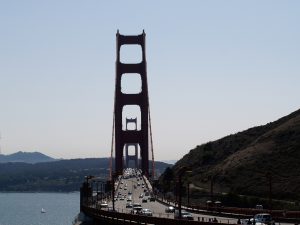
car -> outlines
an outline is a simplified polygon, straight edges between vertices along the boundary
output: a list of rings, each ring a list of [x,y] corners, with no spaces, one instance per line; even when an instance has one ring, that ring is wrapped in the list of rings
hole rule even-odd
[[[139,204],[134,203],[133,206],[133,208],[131,212],[134,214],[140,214],[141,210],[142,210],[142,206],[138,203]]]
[[[251,224],[251,225],[255,223],[257,225],[266,225],[264,224],[270,225],[274,225],[275,223],[270,214],[266,213],[259,213],[261,214],[257,214],[252,218],[246,219],[242,219],[241,222],[243,225],[247,225]]]
[[[257,209],[263,210],[263,205],[262,205],[259,204],[254,207]]]
[[[151,196],[150,198],[149,196],[149,201],[152,202],[156,201],[155,200],[155,197]]]
[[[188,212],[184,210],[181,210],[181,219],[188,220],[194,220],[193,216]],[[180,219],[179,214],[179,210],[175,210],[174,217],[174,219]]]
[[[119,200],[124,200],[126,199],[122,196],[122,198],[121,196]]]
[[[255,223],[261,223],[270,225],[274,224],[274,220],[273,220],[271,215],[268,213],[259,213],[261,214],[256,214],[253,219],[255,220]]]
[[[142,203],[147,203],[147,198],[143,198],[142,201]]]
[[[140,212],[141,215],[150,216],[152,216],[152,211],[149,209],[142,209]]]
[[[127,203],[126,206],[126,208],[132,208],[133,207],[132,203]]]
[[[166,213],[174,213],[175,212],[175,208],[172,206],[168,206],[165,210]]]
[[[133,202],[133,207],[139,207],[137,206],[141,207],[141,204],[137,202],[135,202],[134,204]]]
[[[101,210],[103,208],[108,208],[108,204],[106,202],[102,202],[100,205]]]
[[[109,207],[108,206],[107,211],[112,212],[116,212],[116,210],[113,210],[113,207]]]
[[[143,198],[145,196],[141,193],[139,196],[139,198]]]

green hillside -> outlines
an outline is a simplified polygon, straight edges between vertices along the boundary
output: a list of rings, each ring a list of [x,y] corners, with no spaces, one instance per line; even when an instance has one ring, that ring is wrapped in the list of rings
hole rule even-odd
[[[167,173],[176,174],[181,166],[187,166],[191,168],[192,172],[188,178],[194,188],[210,192],[211,181],[213,178],[213,190],[217,193],[232,193],[242,195],[268,197],[270,192],[273,198],[299,201],[300,197],[300,114],[299,110],[274,122],[262,126],[251,128],[242,132],[227,136],[221,139],[198,146],[193,149],[174,165],[171,171]],[[173,184],[170,185],[166,175],[162,175],[160,182],[162,187],[171,190]]]

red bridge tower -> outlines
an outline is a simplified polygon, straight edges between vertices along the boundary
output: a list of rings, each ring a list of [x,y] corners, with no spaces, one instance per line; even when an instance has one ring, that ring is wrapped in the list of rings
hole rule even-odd
[[[146,65],[145,42],[145,35],[144,30],[141,35],[131,36],[120,35],[118,30],[116,37],[116,72],[114,116],[114,129],[115,135],[114,139],[115,147],[115,174],[122,174],[124,166],[123,164],[124,148],[127,144],[131,144],[135,143],[139,145],[141,160],[141,167],[143,174],[149,177],[149,126],[149,104],[148,95],[147,76]],[[122,117],[123,107],[127,105],[136,105],[140,107],[141,117],[141,130],[131,130],[123,129],[122,122]],[[132,73],[139,74],[141,77],[142,88],[140,93],[134,94],[125,94],[121,92],[121,83],[122,75],[125,74]],[[128,64],[120,62],[120,50],[122,45],[140,45],[142,50],[142,61],[134,64]]]

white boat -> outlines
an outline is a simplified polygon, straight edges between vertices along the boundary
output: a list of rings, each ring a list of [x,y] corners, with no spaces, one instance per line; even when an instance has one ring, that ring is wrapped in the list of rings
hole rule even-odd
[[[46,213],[45,209],[43,207],[41,210],[41,213]]]

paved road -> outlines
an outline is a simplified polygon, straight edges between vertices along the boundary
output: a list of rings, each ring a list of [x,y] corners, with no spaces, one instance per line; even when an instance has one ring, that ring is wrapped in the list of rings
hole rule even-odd
[[[157,217],[174,218],[174,213],[166,213],[165,210],[167,206],[157,201],[150,201],[148,197],[145,196],[148,191],[146,186],[143,186],[144,181],[140,176],[136,177],[135,176],[130,178],[120,178],[118,188],[115,193],[117,197],[115,203],[115,209],[119,212],[128,213],[132,213],[132,208],[126,208],[126,204],[130,202],[135,203],[140,203],[143,209],[151,209],[153,216]],[[209,219],[213,219],[215,217],[199,214],[191,213],[195,220],[200,220],[209,221]],[[216,217],[219,222],[228,223],[236,223],[237,219],[228,218],[220,217]],[[148,202],[143,202],[141,201],[146,198]],[[145,197],[139,197],[142,193]],[[127,200],[130,197],[131,201]],[[124,199],[122,198],[124,195]]]
[[[126,208],[126,204],[131,202],[132,203],[140,203],[143,209],[150,209],[154,217],[174,218],[174,213],[166,213],[165,210],[168,206],[157,201],[150,201],[149,198],[151,196],[145,196],[147,192],[150,194],[150,192],[147,188],[147,185],[144,184],[145,182],[139,172],[132,172],[132,171],[126,174],[128,175],[123,175],[118,182],[118,188],[115,192],[116,199],[115,202],[115,209],[119,212],[128,213],[132,213],[132,208]],[[191,213],[194,218],[194,220],[198,220],[207,222],[215,218],[220,222],[230,224],[237,224],[237,218],[221,217],[217,217],[195,213]],[[281,223],[281,225],[292,225],[287,223]],[[142,199],[147,199],[147,202],[143,202]],[[139,196],[143,193],[143,197]],[[109,205],[111,206],[112,204],[110,201]],[[127,200],[131,198],[131,201]]]

